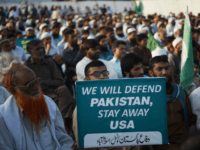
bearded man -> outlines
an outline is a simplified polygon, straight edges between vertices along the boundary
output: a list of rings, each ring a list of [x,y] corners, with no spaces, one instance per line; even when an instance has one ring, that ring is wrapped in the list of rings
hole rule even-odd
[[[4,83],[6,88],[12,95],[7,99],[5,103],[0,106],[0,122],[1,126],[0,133],[0,149],[9,150],[7,149],[26,150],[43,150],[41,149],[50,150],[58,150],[63,149],[72,150],[73,141],[65,131],[64,125],[61,114],[58,108],[51,98],[43,95],[40,85],[40,78],[36,78],[35,73],[30,69],[24,65],[17,63],[19,64],[13,64],[11,68],[7,74],[4,79]]]
[[[0,51],[2,52],[0,58],[0,85],[2,82],[5,74],[6,74],[10,67],[10,64],[13,62],[22,62],[20,58],[12,53],[11,51],[11,49],[12,51],[10,41],[8,39],[4,39],[0,41]]]
[[[176,84],[172,84],[172,80],[170,66],[167,55],[166,50],[162,49],[156,49],[156,50],[152,52],[152,58],[150,61],[150,66],[149,75],[152,77],[164,77],[166,80],[166,92],[167,110],[168,132],[168,139],[170,144],[169,145],[165,145],[157,146],[157,150],[177,150],[189,131],[195,130],[196,126],[195,126],[197,118],[192,112],[191,106],[188,97],[187,93],[180,87]]]

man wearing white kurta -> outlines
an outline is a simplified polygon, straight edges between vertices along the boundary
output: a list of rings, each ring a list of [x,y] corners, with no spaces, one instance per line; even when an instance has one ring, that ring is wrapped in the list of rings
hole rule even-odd
[[[112,65],[108,61],[101,59],[99,59],[100,51],[99,44],[93,39],[88,39],[90,40],[86,40],[84,44],[82,49],[85,51],[86,55],[81,61],[80,60],[76,66],[76,72],[78,81],[84,81],[85,75],[84,71],[86,66],[86,65],[95,60],[99,60],[103,62],[106,66],[108,71],[109,71],[109,79],[116,79],[118,78],[117,75],[116,71],[112,68]]]
[[[8,98],[4,104],[0,105],[0,149],[5,150],[68,150],[72,150],[73,141],[70,136],[66,132],[61,114],[58,108],[52,99],[48,97],[43,95],[39,85],[39,78],[37,78],[33,71],[24,65],[20,64],[15,64],[7,74],[5,78],[5,85],[8,90],[12,95]],[[13,78],[15,75],[15,79]],[[29,107],[27,110],[27,106]]]

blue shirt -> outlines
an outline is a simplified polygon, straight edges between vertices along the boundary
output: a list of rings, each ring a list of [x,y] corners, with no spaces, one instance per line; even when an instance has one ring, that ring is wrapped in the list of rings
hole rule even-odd
[[[121,67],[120,60],[114,57],[112,58],[114,59],[110,60],[110,61],[113,68],[117,73],[118,77],[119,78],[123,78],[122,71],[121,72]]]
[[[63,37],[60,35],[59,36],[59,37],[55,39],[54,40],[56,47],[60,41],[61,41]]]
[[[102,59],[109,61],[113,58],[113,54],[111,50],[108,50],[105,55],[102,53],[101,52],[99,58]]]

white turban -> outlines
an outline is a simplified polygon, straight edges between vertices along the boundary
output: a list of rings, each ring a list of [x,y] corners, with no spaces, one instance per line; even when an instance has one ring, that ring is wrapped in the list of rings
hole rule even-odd
[[[175,48],[178,43],[183,40],[181,37],[179,37],[175,39],[172,44],[174,48]]]
[[[42,34],[40,38],[40,40],[42,40],[47,37],[51,37],[51,34],[49,32],[46,32],[42,33]]]

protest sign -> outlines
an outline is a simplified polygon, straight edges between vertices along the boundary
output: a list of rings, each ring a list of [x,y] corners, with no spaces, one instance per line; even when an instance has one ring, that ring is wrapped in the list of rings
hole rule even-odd
[[[34,40],[38,40],[35,38],[29,38],[27,39],[16,39],[16,45],[23,48],[26,54],[28,54],[27,49],[26,51],[26,46],[29,41]]]
[[[104,147],[118,146],[147,145],[168,144],[167,116],[166,103],[166,95],[165,78],[139,78],[135,79],[130,79],[107,80],[85,81],[76,81],[77,99],[77,112],[78,134],[78,142],[79,148]]]

